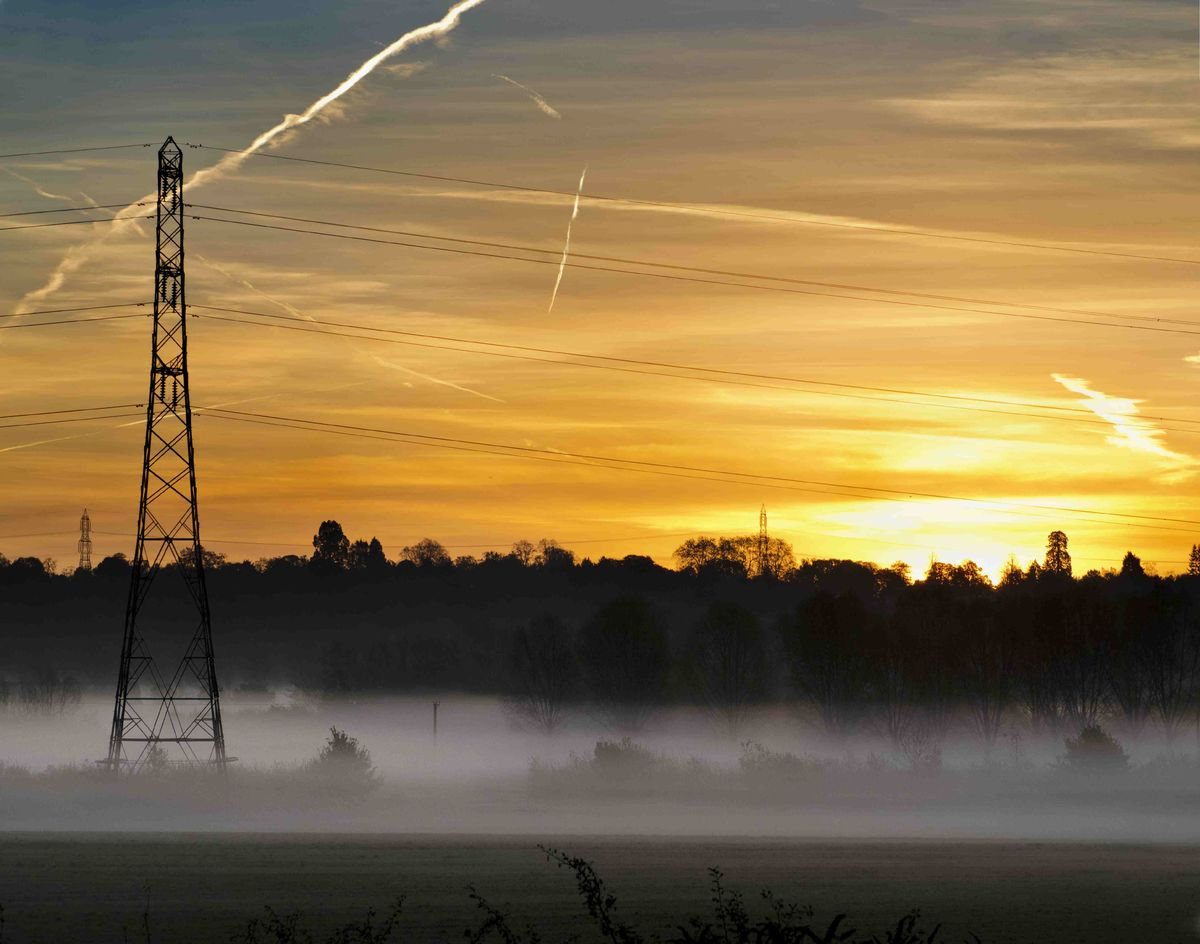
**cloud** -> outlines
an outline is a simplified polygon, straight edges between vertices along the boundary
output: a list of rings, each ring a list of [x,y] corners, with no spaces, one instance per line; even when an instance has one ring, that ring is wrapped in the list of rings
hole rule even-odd
[[[425,70],[431,64],[427,61],[416,61],[384,66],[381,70],[387,74],[402,79],[407,79]]]
[[[928,121],[1000,132],[1082,134],[1122,134],[1134,137],[1140,144],[1165,148],[1193,148],[1200,144],[1200,111],[1194,103],[1195,58],[1172,51],[1138,55],[1103,52],[1040,57],[1019,62],[933,97],[884,99],[885,103]]]
[[[1119,447],[1156,456],[1170,463],[1175,475],[1192,475],[1197,462],[1194,458],[1167,448],[1162,441],[1164,433],[1151,422],[1138,416],[1138,400],[1111,396],[1090,388],[1087,380],[1070,377],[1055,373],[1051,375],[1054,380],[1068,390],[1081,396],[1082,402],[1100,418],[1112,424],[1115,434],[1106,438],[1109,443]]]

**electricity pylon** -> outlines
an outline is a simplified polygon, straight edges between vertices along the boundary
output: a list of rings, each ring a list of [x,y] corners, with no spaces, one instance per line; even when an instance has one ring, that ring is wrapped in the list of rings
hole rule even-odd
[[[171,760],[164,746],[173,744],[185,762],[224,765],[226,759],[197,507],[191,408],[188,382],[184,264],[184,217],[182,151],[169,136],[158,153],[156,255],[151,366],[137,533],[107,764],[114,770]],[[181,575],[186,597],[147,607],[150,592],[163,566]],[[156,646],[170,643],[174,635],[176,644],[189,640],[173,674],[165,677],[150,654],[147,639],[152,636]]]
[[[92,545],[90,527],[90,518],[85,507],[80,520],[80,537],[77,547],[79,555],[78,570],[90,571],[92,567],[91,557]]]
[[[760,508],[758,541],[757,542],[757,572],[756,576],[762,577],[770,575],[769,554],[769,541],[767,519],[767,512],[764,503]]]

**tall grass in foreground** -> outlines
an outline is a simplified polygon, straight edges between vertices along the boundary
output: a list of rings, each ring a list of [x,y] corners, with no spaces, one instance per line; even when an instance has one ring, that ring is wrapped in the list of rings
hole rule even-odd
[[[467,893],[479,911],[478,922],[460,935],[470,944],[498,941],[502,944],[541,944],[598,941],[610,944],[939,944],[940,924],[927,930],[920,926],[920,914],[916,909],[899,918],[893,927],[866,936],[848,925],[847,914],[839,913],[826,923],[818,922],[812,908],[781,900],[768,890],[761,891],[764,914],[754,918],[740,893],[726,889],[720,869],[709,868],[711,915],[684,916],[666,936],[644,933],[619,917],[617,899],[589,861],[539,844],[548,861],[574,874],[576,889],[589,919],[591,933],[584,937],[577,933],[549,939],[532,923],[516,928],[509,913],[493,905],[471,885]],[[349,922],[319,938],[304,923],[300,911],[280,914],[267,906],[262,917],[252,919],[230,937],[231,944],[354,944],[382,944],[412,940],[402,929],[405,900],[401,895],[382,917],[372,909],[360,920]],[[142,942],[153,944],[149,902],[142,916]],[[0,944],[4,944],[4,909],[0,905]],[[983,944],[973,934],[965,944]]]

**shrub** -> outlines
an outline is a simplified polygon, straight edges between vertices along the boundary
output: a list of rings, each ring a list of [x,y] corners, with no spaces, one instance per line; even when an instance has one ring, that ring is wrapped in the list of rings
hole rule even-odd
[[[625,736],[620,741],[600,740],[595,744],[592,767],[600,775],[622,778],[647,777],[658,763],[658,758],[648,749],[632,741],[631,737]]]
[[[370,792],[378,785],[379,776],[373,764],[369,750],[361,745],[358,739],[335,727],[330,727],[330,734],[316,758],[309,762],[308,770],[331,789],[350,799],[358,799]]]
[[[747,740],[741,744],[741,754],[739,760],[739,767],[743,775],[753,779],[803,780],[818,777],[826,767],[819,759],[808,755],[800,756],[787,752],[779,752],[773,751],[756,742]]]
[[[1065,739],[1066,753],[1063,759],[1066,767],[1072,771],[1093,773],[1123,771],[1129,768],[1129,758],[1120,743],[1096,723],[1083,728],[1077,738],[1069,738]]]

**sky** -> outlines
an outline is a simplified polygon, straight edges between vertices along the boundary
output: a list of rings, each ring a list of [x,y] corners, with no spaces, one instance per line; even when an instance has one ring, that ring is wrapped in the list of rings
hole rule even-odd
[[[378,536],[390,555],[428,535],[463,555],[548,536],[591,558],[646,552],[665,564],[685,535],[753,533],[765,503],[773,535],[790,540],[798,555],[909,563],[972,558],[995,576],[1009,557],[1040,558],[1049,530],[1067,531],[1078,571],[1115,566],[1130,548],[1164,573],[1180,569],[1200,530],[1200,417],[1191,404],[1200,376],[1200,318],[1195,317],[1198,105],[1197,10],[1192,2],[1073,0],[927,2],[486,0],[461,13],[456,29],[390,57],[315,118],[274,140],[266,153],[559,191],[539,193],[253,157],[188,196],[208,206],[547,249],[542,265],[188,219],[187,302],[431,335],[840,384],[723,383],[481,355],[477,345],[429,341],[449,350],[269,327],[222,322],[192,307],[189,332],[192,403],[483,442],[774,477],[717,482],[238,423],[198,411],[195,432],[203,542],[236,559],[306,552],[319,521],[335,517],[352,537]],[[152,141],[154,147],[0,159],[0,213],[127,203],[154,191],[155,147],[169,135],[185,143],[185,169],[191,175],[307,107],[408,31],[444,18],[447,3],[320,0],[134,4],[6,0],[0,7],[1,153]],[[0,552],[74,562],[79,512],[88,507],[98,556],[132,549],[143,436],[138,417],[0,430]],[[144,301],[152,296],[153,228],[96,224],[0,233],[0,316],[0,326],[105,314],[31,315],[29,311]],[[149,354],[148,317],[0,331],[0,415],[144,402]],[[757,282],[752,288],[563,267],[583,254],[853,286],[854,290]],[[52,292],[44,289],[66,253],[83,257]],[[587,199],[588,194],[627,197],[671,207]],[[0,220],[1,224],[81,218],[68,214]]]

